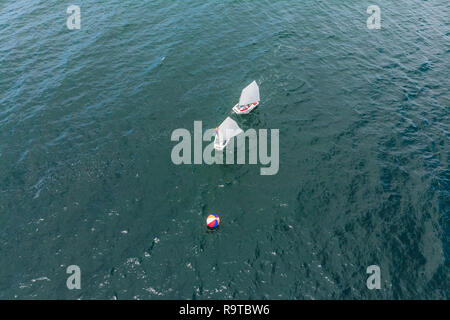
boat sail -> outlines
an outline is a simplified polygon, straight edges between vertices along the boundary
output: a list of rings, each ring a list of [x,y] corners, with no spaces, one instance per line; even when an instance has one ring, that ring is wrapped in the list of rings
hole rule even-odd
[[[238,114],[246,114],[250,112],[259,104],[260,98],[259,88],[255,80],[253,82],[243,89],[238,103],[233,107],[233,111]]]
[[[217,129],[216,127],[216,133],[214,143],[214,148],[217,150],[223,150],[232,138],[243,132],[243,130],[238,126],[236,122],[229,117],[227,117]]]

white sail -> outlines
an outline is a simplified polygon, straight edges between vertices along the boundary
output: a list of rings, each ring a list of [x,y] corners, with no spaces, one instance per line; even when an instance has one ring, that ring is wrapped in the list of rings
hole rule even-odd
[[[229,117],[227,117],[218,128],[217,133],[218,141],[220,146],[225,145],[229,142],[230,139],[239,134],[243,132],[243,130],[238,126],[236,122]]]
[[[259,87],[255,81],[253,81],[253,82],[243,89],[240,97],[239,104],[240,106],[249,104],[260,101]]]

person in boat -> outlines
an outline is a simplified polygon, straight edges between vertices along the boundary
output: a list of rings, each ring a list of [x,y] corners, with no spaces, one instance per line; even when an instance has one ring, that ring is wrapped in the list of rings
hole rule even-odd
[[[219,138],[219,131],[217,126],[215,129],[215,135],[218,140]]]
[[[221,145],[226,145],[227,141],[227,140],[222,141],[222,144],[219,138],[219,130],[217,126],[215,129],[216,138],[217,137],[219,141],[220,146]]]
[[[242,111],[242,110],[250,108],[251,104],[249,104],[245,105],[239,106],[239,110]]]

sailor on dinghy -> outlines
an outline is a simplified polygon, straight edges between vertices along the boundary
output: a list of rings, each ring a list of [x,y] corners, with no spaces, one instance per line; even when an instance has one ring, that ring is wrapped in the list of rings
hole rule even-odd
[[[214,148],[217,150],[223,150],[232,138],[243,132],[243,130],[238,126],[236,122],[229,117],[227,117],[218,128],[215,129],[215,133]]]
[[[242,90],[239,102],[234,106],[232,110],[237,114],[247,114],[252,111],[255,107],[259,105],[260,97],[258,84],[254,81]]]

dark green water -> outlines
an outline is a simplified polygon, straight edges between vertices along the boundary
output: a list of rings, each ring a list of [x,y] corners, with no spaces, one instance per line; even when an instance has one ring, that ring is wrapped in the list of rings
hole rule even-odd
[[[449,6],[447,1],[233,1],[80,1],[72,4],[59,1],[0,1],[0,298],[5,299],[134,299],[384,299],[447,299],[449,286],[449,213],[450,209],[449,132]],[[179,127],[193,131],[193,121],[202,120],[204,129],[215,127],[228,116],[243,87],[255,79],[261,89],[261,105],[245,118],[233,116],[243,129],[280,129],[280,169],[276,176],[260,176],[260,165],[173,165],[171,133]],[[66,29],[66,8],[75,3],[81,6],[81,30]],[[81,267],[81,290],[66,289],[66,268],[71,264]],[[368,30],[366,7],[374,4],[381,7],[381,30]],[[368,290],[366,268],[374,264],[381,268],[381,290]],[[211,212],[221,217],[221,229],[207,233],[204,219]]]

